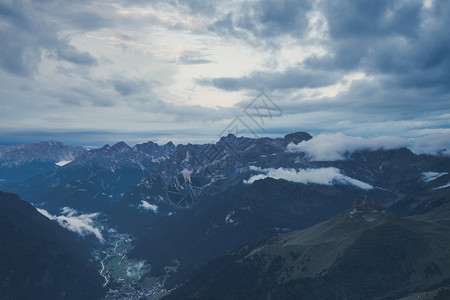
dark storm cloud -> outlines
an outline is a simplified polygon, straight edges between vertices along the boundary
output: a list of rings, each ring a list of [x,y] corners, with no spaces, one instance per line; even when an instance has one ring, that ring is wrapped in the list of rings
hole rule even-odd
[[[56,99],[65,106],[88,107],[109,107],[116,106],[118,102],[115,96],[116,96],[110,83],[100,80],[96,80],[88,76],[86,76],[83,81],[74,83],[69,82],[62,86],[56,86],[52,89],[46,91],[45,95],[49,96]]]
[[[190,56],[182,56],[178,59],[178,63],[180,64],[189,65],[201,64],[205,64],[214,63],[214,61],[207,59],[203,58],[199,58]]]
[[[399,1],[381,0],[373,1],[345,0],[343,1],[329,1],[321,2],[320,8],[325,15],[329,26],[329,31],[332,38],[351,38],[358,37],[363,39],[392,35],[400,35],[412,37],[416,35],[420,24],[420,14],[423,2],[418,0],[406,1]]]
[[[450,24],[450,3],[446,1],[434,1],[431,9],[425,8],[423,2],[418,0],[406,1],[391,1],[387,0],[373,1],[346,0],[342,1],[322,1],[313,6],[308,2],[294,1],[283,2],[277,1],[259,1],[242,6],[241,12],[237,11],[230,12],[210,26],[210,30],[222,35],[229,35],[246,41],[251,45],[257,44],[269,47],[278,45],[274,40],[283,35],[288,35],[300,42],[309,43],[303,37],[308,24],[307,13],[315,9],[319,10],[327,20],[329,39],[318,41],[328,52],[325,56],[312,55],[303,62],[302,69],[309,73],[334,71],[347,72],[359,71],[375,75],[393,75],[386,83],[392,88],[428,88],[435,87],[445,91],[450,87],[450,39],[448,32]],[[249,76],[251,77],[203,79],[199,83],[213,85],[221,89],[232,90],[262,86],[268,88],[278,88],[277,84],[267,84],[268,80],[264,80],[264,76]],[[287,76],[297,76],[298,72],[285,75],[284,82],[293,82]],[[260,80],[260,84],[253,83],[253,79]],[[279,76],[273,73],[275,82]],[[301,88],[300,83],[296,88]]]
[[[63,60],[77,65],[95,65],[97,62],[95,58],[91,56],[88,52],[81,52],[79,51],[74,47],[70,45],[66,44],[62,44],[57,48],[55,50],[56,56],[59,60]]]
[[[52,19],[45,8],[46,2],[31,2],[18,0],[16,1],[5,1],[0,4],[0,13],[3,23],[0,29],[0,39],[2,42],[0,45],[0,67],[6,71],[17,75],[26,76],[33,74],[36,70],[44,52],[57,59],[62,61],[66,61],[76,65],[95,65],[96,59],[86,52],[82,52],[77,49],[59,34],[58,30],[59,24],[54,22],[48,21]]]
[[[291,115],[304,114],[299,120],[311,114],[318,115],[317,128],[323,127],[328,122],[334,122],[329,119],[329,113],[333,115],[334,121],[349,121],[367,126],[370,122],[408,122],[409,129],[420,129],[431,124],[438,128],[448,127],[448,118],[439,119],[438,117],[450,113],[449,100],[448,95],[442,94],[430,94],[429,89],[393,89],[387,88],[379,81],[358,80],[353,82],[348,90],[343,91],[332,97],[326,97],[318,99],[310,99],[306,100],[307,96],[297,95],[293,96],[291,93],[282,91],[275,93],[270,93],[271,96],[283,110],[285,116]],[[243,102],[240,106],[245,107]]]
[[[324,44],[329,52],[324,58],[318,58],[313,56],[306,60],[305,64],[313,68],[334,69],[341,69],[345,70],[362,69],[369,72],[406,72],[415,63],[411,56],[421,37],[421,26],[423,19],[423,3],[419,1],[365,1],[345,0],[345,1],[321,3],[320,8],[326,19],[329,28],[330,40]]]
[[[448,96],[431,93],[428,89],[414,88],[402,89],[397,87],[393,88],[387,88],[383,81],[370,81],[363,80],[353,82],[349,89],[337,95],[333,100],[335,104],[335,109],[339,109],[364,116],[368,119],[380,119],[388,117],[390,121],[395,120],[402,120],[415,119],[424,114],[429,115],[446,113],[445,111],[450,112],[450,108],[448,104]],[[392,80],[386,79],[387,83]]]
[[[210,30],[221,35],[227,35],[246,40],[252,43],[271,43],[270,38],[277,38],[281,35],[291,35],[300,38],[304,34],[308,24],[307,14],[311,8],[310,1],[296,1],[292,0],[286,1],[280,1],[271,0],[267,1],[257,1],[249,3],[244,3],[238,10],[230,12],[208,27]]]
[[[439,69],[448,70],[450,54],[450,38],[447,32],[450,25],[450,3],[446,1],[435,1],[433,8],[429,10],[423,7],[423,1],[364,1],[346,0],[348,1],[330,2],[322,3],[321,8],[328,24],[331,39],[324,44],[330,54],[320,58],[313,56],[305,61],[305,65],[312,68],[326,69],[361,70],[370,74],[390,74],[401,75],[417,72],[430,72],[432,77],[436,79],[436,84],[440,85],[439,74]],[[417,84],[415,79],[412,84]],[[405,78],[401,82],[406,83]],[[438,72],[438,76],[433,75]]]
[[[161,100],[157,98],[147,97],[136,98],[136,101],[132,103],[133,108],[142,112],[150,112],[165,115],[171,119],[180,122],[203,121],[208,122],[234,118],[240,115],[244,115],[243,110],[235,107],[226,108],[222,107],[218,109],[196,105],[185,105],[167,102]]]
[[[249,13],[249,8],[238,16],[231,13],[219,20],[211,29],[220,34],[229,34],[237,38],[248,40],[249,45],[254,45],[250,36],[271,40],[286,34],[297,40],[299,44],[314,42],[326,49],[327,53],[321,56],[314,54],[307,58],[296,68],[291,68],[284,72],[253,72],[248,76],[241,77],[201,78],[198,83],[229,91],[251,89],[262,90],[280,95],[284,99],[283,108],[287,114],[314,112],[332,112],[341,113],[342,119],[359,120],[382,120],[389,116],[390,120],[426,119],[450,111],[449,103],[450,83],[450,36],[447,31],[450,26],[450,1],[433,1],[431,7],[425,7],[423,1],[369,1],[345,0],[343,1],[322,1],[314,4],[312,10],[318,10],[326,20],[328,28],[328,36],[311,41],[304,38],[305,23],[290,21],[292,16],[304,14],[311,8],[307,5],[289,2],[284,8],[275,9],[276,3],[262,1],[260,8],[252,7],[253,11],[273,12],[273,18],[263,17],[264,13]],[[334,97],[317,99],[316,101],[304,101],[298,93],[294,98],[290,92],[282,89],[328,86],[338,81],[336,74],[344,76],[353,72],[362,72],[370,77],[354,81],[347,90],[339,93]],[[286,15],[286,19],[274,17],[279,12]],[[265,47],[273,51],[268,41]]]
[[[117,78],[109,80],[108,82],[112,85],[115,91],[123,96],[128,96],[145,92],[148,92],[150,89],[152,84],[145,81],[146,80],[138,79],[130,79],[122,77]]]
[[[309,1],[298,1],[294,0],[282,1],[270,0],[272,1],[261,1],[253,3],[250,7],[248,7],[245,15],[237,21],[237,25],[240,27],[252,32],[257,37],[273,37],[284,34],[290,34],[299,37],[303,34],[308,25],[307,13],[311,8]]]
[[[91,31],[100,29],[115,26],[115,21],[111,18],[107,18],[95,12],[88,9],[79,9],[75,11],[61,11],[59,16],[64,19],[66,24],[67,24],[71,27],[81,29],[87,31]]]
[[[360,71],[375,76],[371,79],[353,83],[349,90],[338,95],[333,101],[337,105],[342,104],[345,109],[376,118],[389,116],[392,120],[420,119],[425,117],[449,112],[450,75],[450,37],[447,32],[450,25],[450,3],[446,1],[435,1],[431,9],[424,8],[422,1],[342,1],[323,6],[324,15],[327,19],[331,38],[326,45],[330,54],[322,58],[312,57],[305,62],[305,67],[326,70]]]
[[[219,1],[215,0],[217,1],[210,0],[212,1],[196,0],[183,0],[181,1],[171,1],[172,4],[177,6],[180,7],[187,7],[190,13],[193,14],[201,14],[210,15],[210,16],[216,13],[217,11],[217,4]]]
[[[253,90],[267,90],[290,89],[313,88],[321,87],[331,85],[337,82],[341,78],[337,73],[327,72],[316,72],[308,70],[303,70],[299,67],[296,68],[290,68],[282,72],[253,72],[248,76],[235,78],[227,77],[208,79],[198,79],[197,83],[208,86],[213,86],[219,89],[229,91],[244,90],[242,89]]]
[[[56,91],[48,92],[47,94],[59,100],[59,102],[65,105],[76,106],[82,107],[89,106],[110,107],[115,105],[116,101],[111,97],[104,93],[100,93],[94,88],[90,86],[85,86],[81,87],[67,87],[63,89]]]

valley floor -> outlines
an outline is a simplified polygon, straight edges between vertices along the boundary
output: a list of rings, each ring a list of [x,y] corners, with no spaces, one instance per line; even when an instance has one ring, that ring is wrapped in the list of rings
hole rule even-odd
[[[139,261],[126,257],[133,247],[133,238],[129,234],[112,232],[108,235],[107,241],[101,250],[97,250],[103,257],[100,262],[100,268],[99,273],[104,279],[103,286],[109,289],[105,299],[159,299],[168,293],[164,287],[165,277],[159,278],[146,276],[150,270],[150,265],[143,261]]]

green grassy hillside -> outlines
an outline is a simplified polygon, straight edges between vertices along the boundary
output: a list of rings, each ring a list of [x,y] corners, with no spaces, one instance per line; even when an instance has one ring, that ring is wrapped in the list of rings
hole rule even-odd
[[[329,220],[302,231],[297,231],[282,235],[257,244],[247,246],[231,254],[214,261],[198,271],[166,299],[368,299],[393,299],[423,291],[435,289],[450,283],[450,230],[432,223],[401,218],[390,213],[380,204],[364,196],[356,201],[351,209]]]

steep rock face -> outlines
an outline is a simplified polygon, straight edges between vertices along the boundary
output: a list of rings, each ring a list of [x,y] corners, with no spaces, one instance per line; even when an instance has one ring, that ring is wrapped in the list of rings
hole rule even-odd
[[[192,207],[199,200],[199,196],[203,190],[221,180],[228,180],[248,171],[250,166],[256,164],[268,166],[278,166],[289,161],[285,159],[285,150],[288,143],[282,138],[273,139],[269,138],[254,139],[243,137],[238,137],[230,134],[221,138],[217,143],[197,145],[192,144],[178,145],[172,156],[161,165],[160,169],[146,177],[134,188],[125,195],[124,202],[137,204],[142,200],[149,200],[154,201],[158,204],[170,205],[176,208]],[[190,192],[185,195],[185,191]]]
[[[27,179],[39,174],[45,173],[54,170],[59,167],[55,164],[61,161],[71,161],[87,151],[81,147],[72,147],[56,141],[49,141],[24,145],[10,146],[0,146],[0,186],[11,183]]]
[[[175,150],[176,146],[171,142],[169,142],[163,145],[159,145],[156,143],[149,141],[149,142],[141,144],[137,144],[133,149],[135,151],[141,151],[149,154],[156,158],[169,158]]]
[[[88,245],[81,241],[73,234],[68,232],[39,213],[36,209],[26,202],[21,200],[17,195],[0,192],[0,289],[2,297],[7,299],[100,299],[104,294],[101,285],[101,279],[96,269],[88,264],[89,250]]]
[[[436,228],[427,223],[399,218],[388,212],[384,206],[363,195],[353,204],[352,209],[329,220],[302,231],[296,231],[256,244],[252,244],[212,262],[193,274],[181,287],[173,292],[167,299],[208,299],[212,297],[216,299],[232,299],[249,297],[279,299],[364,299],[382,297],[394,298],[446,285],[450,274],[449,253],[441,250],[450,246],[450,231]]]

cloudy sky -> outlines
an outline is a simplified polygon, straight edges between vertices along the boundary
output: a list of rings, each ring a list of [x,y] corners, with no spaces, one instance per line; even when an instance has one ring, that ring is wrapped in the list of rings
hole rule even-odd
[[[0,0],[0,143],[19,143],[53,139],[72,144],[96,146],[123,140],[131,144],[144,141],[205,142],[216,140],[221,133],[237,129],[249,136],[277,136],[296,131],[307,131],[312,134],[341,132],[346,135],[370,138],[389,135],[411,139],[450,140],[450,1],[440,0],[379,1],[332,0],[302,1],[217,1],[189,0],[184,1],[62,0]],[[268,96],[253,102],[262,90]]]

